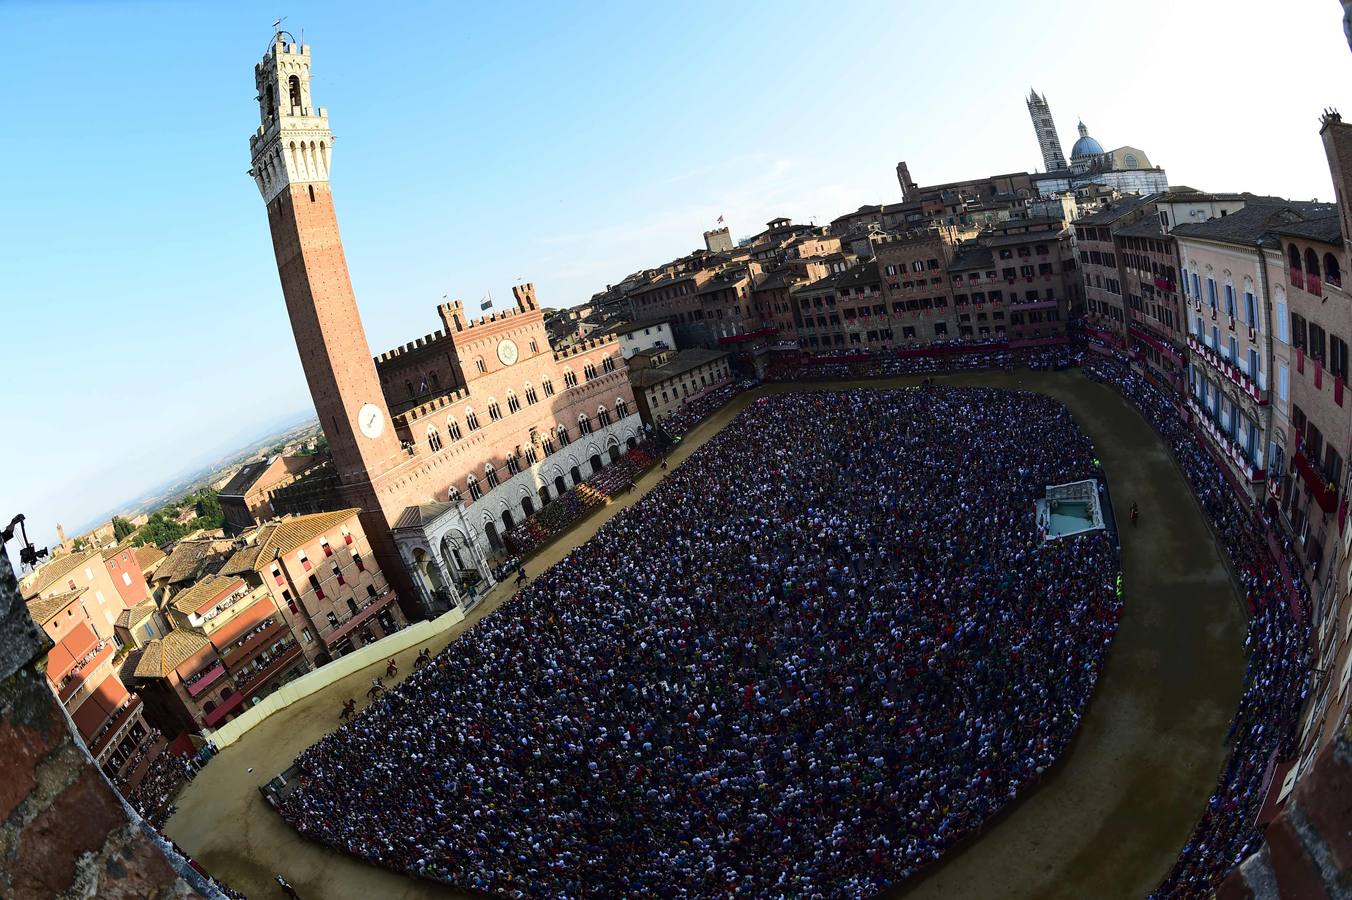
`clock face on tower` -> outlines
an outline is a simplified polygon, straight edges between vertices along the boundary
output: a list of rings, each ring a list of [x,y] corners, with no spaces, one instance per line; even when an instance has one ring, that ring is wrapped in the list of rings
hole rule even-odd
[[[497,356],[504,366],[509,366],[515,363],[519,357],[519,352],[517,347],[513,341],[509,339],[503,339],[497,346]]]
[[[376,439],[382,434],[385,426],[385,415],[375,404],[367,403],[359,410],[358,419],[361,432],[370,439]]]

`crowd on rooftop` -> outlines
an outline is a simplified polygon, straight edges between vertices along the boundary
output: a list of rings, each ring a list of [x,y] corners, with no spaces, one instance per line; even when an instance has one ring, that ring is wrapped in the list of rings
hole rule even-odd
[[[1250,616],[1245,646],[1248,661],[1242,698],[1230,728],[1231,752],[1204,813],[1168,877],[1155,893],[1157,897],[1209,896],[1226,874],[1260,846],[1261,836],[1257,823],[1271,758],[1288,758],[1293,754],[1298,717],[1308,689],[1310,632],[1308,595],[1299,581],[1286,580],[1272,552],[1290,554],[1289,547],[1276,538],[1263,509],[1242,499],[1178,413],[1176,406],[1163,392],[1127,366],[1095,355],[1086,360],[1085,373],[1116,388],[1157,429],[1190,485],[1241,582]],[[1299,571],[1299,565],[1288,557],[1288,571]]]
[[[427,665],[297,758],[303,782],[280,803],[280,814],[310,838],[392,868],[467,888],[508,896],[865,897],[932,863],[1045,773],[1073,735],[1117,626],[1116,551],[1103,531],[1045,544],[1039,538],[1033,505],[1047,485],[1093,476],[1093,449],[1062,406],[1042,394],[929,386],[913,390],[783,394],[758,400],[652,490]]]

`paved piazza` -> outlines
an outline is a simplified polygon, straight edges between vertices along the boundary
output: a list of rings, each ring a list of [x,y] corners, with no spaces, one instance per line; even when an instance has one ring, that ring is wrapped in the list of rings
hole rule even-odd
[[[530,741],[569,718],[647,700],[651,720],[606,723],[608,743],[592,749],[599,721],[576,742],[599,766],[549,771],[600,813],[573,845],[520,853],[517,888],[617,894],[658,890],[666,865],[691,876],[690,890],[709,894],[728,884],[774,895],[779,871],[819,884],[824,893],[870,893],[952,842],[1044,767],[1050,775],[983,833],[901,890],[955,896],[1005,895],[1141,895],[1159,883],[1196,819],[1222,761],[1225,725],[1239,692],[1242,667],[1239,606],[1200,516],[1154,435],[1111,391],[1073,374],[985,374],[951,381],[1036,388],[1065,402],[1098,445],[1119,506],[1137,500],[1151,529],[1125,535],[1126,609],[1096,697],[1063,762],[1049,765],[1068,736],[1112,624],[1108,574],[1114,566],[1102,535],[1078,539],[1078,558],[1054,561],[1084,586],[1074,597],[1029,588],[1050,577],[1044,553],[1026,543],[1032,496],[1047,482],[1081,477],[1089,445],[1027,427],[1011,441],[981,415],[876,416],[919,395],[870,392],[858,408],[833,395],[773,399],[748,413],[771,424],[778,462],[748,466],[745,441],[720,439],[580,553],[615,553],[610,538],[626,529],[648,540],[718,538],[719,565],[688,565],[689,590],[642,618],[634,604],[643,591],[614,588],[633,616],[617,623],[580,599],[619,584],[623,565],[567,595],[560,568],[455,648],[437,687],[477,683],[479,694],[452,713],[462,723],[480,702],[503,727],[478,732],[447,727],[438,758],[472,763],[481,782],[444,770],[462,792],[493,788],[500,810],[477,823],[490,843],[520,815],[572,814],[541,781],[511,779],[512,767],[538,774],[553,760]],[[211,869],[249,893],[281,870],[303,891],[323,896],[455,896],[455,892],[360,864],[297,838],[249,789],[334,724],[338,703],[371,678],[364,672],[274,716],[212,763],[187,791],[167,831]],[[387,754],[380,787],[391,848],[363,848],[379,856],[429,852],[416,816],[434,816],[427,791],[409,790],[422,776]],[[536,701],[511,707],[512,659],[488,660],[511,644],[558,668],[552,715],[535,727]],[[943,740],[971,741],[1005,758],[975,781],[939,770]],[[642,649],[605,660],[607,674],[582,692],[566,681],[568,662],[578,674],[606,635]],[[942,586],[980,577],[998,528],[1004,580],[945,598]],[[927,427],[954,439],[927,441],[928,491],[897,483],[898,459],[913,466]],[[662,681],[681,685],[699,718],[682,724],[664,714]],[[584,883],[552,886],[547,863],[568,850]],[[958,550],[905,570],[901,555],[946,539]],[[693,433],[674,461],[684,459],[758,391]],[[1071,655],[1073,666],[1018,667],[1013,651]],[[805,735],[792,719],[813,704],[836,733]],[[684,658],[657,659],[663,629],[690,636]],[[803,564],[789,586],[756,575],[758,565]],[[722,497],[716,514],[671,499],[695,491]],[[887,595],[931,598],[905,607],[867,606],[862,595]],[[912,729],[904,743],[870,727],[886,715]],[[676,552],[637,571],[636,581],[669,576]],[[1026,480],[998,477],[1012,453],[1025,454]],[[969,471],[972,485],[996,477],[1004,493],[977,497],[961,481]],[[752,574],[738,585],[716,583],[736,559]],[[1020,609],[1059,627],[1020,631]],[[586,623],[587,639],[567,644],[553,632]],[[831,589],[848,616],[821,616]],[[1190,581],[1185,603],[1168,582],[1182,574]],[[580,533],[535,565],[551,562],[587,535]],[[844,547],[863,560],[856,571],[843,570]],[[760,533],[755,540],[735,541],[731,524]],[[730,602],[733,591],[758,597],[756,608]],[[742,762],[755,763],[753,784],[739,783]],[[961,404],[942,388],[925,403]],[[819,531],[815,544],[795,531],[810,522]],[[909,666],[899,679],[888,670],[892,656]],[[875,641],[877,627],[909,638]],[[828,479],[817,457],[841,463]],[[837,573],[809,573],[836,557]],[[455,801],[445,797],[439,815],[454,816]],[[410,733],[411,753],[429,738]],[[994,702],[997,676],[1009,688]],[[1009,602],[981,604],[1001,591]],[[699,802],[675,803],[679,790]],[[866,659],[873,646],[893,652]],[[726,744],[733,756],[709,755]]]

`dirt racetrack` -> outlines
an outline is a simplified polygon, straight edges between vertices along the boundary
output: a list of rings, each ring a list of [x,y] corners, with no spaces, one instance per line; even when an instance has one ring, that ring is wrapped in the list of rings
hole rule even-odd
[[[1126,605],[1118,635],[1075,741],[1044,783],[1016,802],[975,838],[927,872],[890,893],[910,898],[999,897],[1143,897],[1162,880],[1201,813],[1228,751],[1223,737],[1242,690],[1244,618],[1236,589],[1197,504],[1155,433],[1115,391],[1072,372],[1042,373],[1019,371],[940,376],[945,383],[1033,389],[1064,402],[1097,447],[1118,511],[1139,503],[1142,524],[1122,534]],[[353,696],[364,706],[364,692],[381,664],[342,680],[267,719],[214,759],[185,790],[165,831],[210,872],[254,900],[280,896],[272,875],[282,872],[305,900],[375,900],[468,896],[460,892],[379,869],[301,838],[267,806],[255,789],[336,724],[341,701]],[[673,468],[763,392],[812,388],[910,386],[917,378],[851,383],[769,386],[738,397],[686,437],[669,461]],[[587,538],[610,516],[647,493],[663,473],[654,469],[629,493],[589,517],[527,564],[529,574],[537,574]],[[438,651],[513,594],[512,585],[503,584],[467,619],[430,644]],[[398,656],[401,674],[410,670],[416,647]]]

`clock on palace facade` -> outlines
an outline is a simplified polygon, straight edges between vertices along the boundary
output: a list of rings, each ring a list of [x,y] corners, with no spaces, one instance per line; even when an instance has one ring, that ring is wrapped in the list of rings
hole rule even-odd
[[[367,403],[360,410],[358,414],[358,421],[361,432],[370,439],[376,439],[382,434],[385,426],[385,418],[383,412],[375,404]]]
[[[515,343],[509,339],[503,339],[497,346],[497,356],[504,366],[509,366],[515,363],[519,357],[519,352]]]

